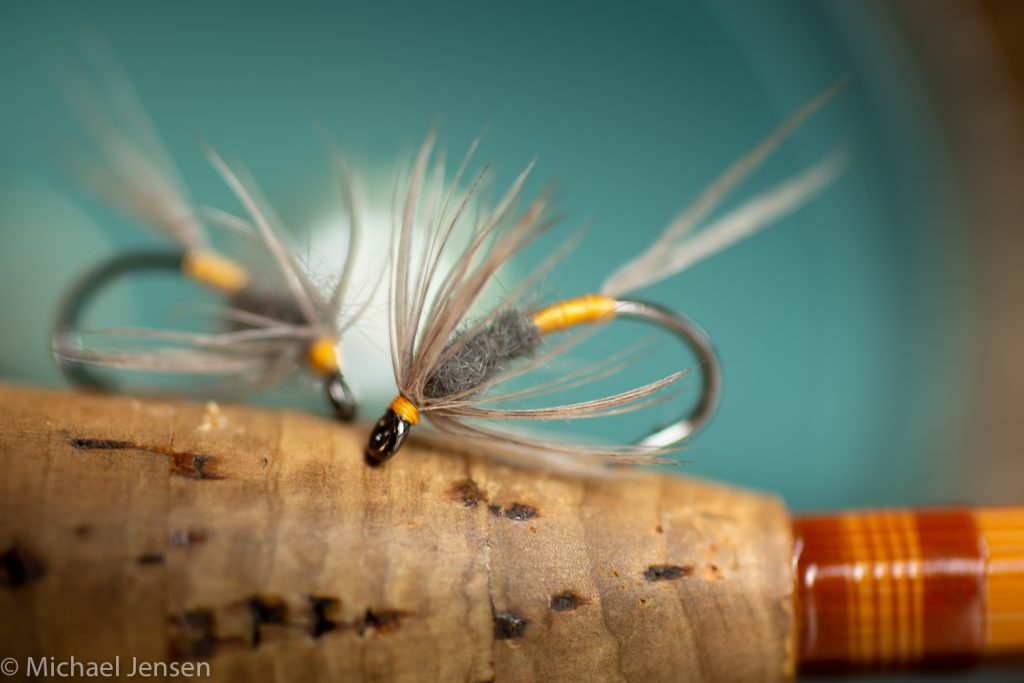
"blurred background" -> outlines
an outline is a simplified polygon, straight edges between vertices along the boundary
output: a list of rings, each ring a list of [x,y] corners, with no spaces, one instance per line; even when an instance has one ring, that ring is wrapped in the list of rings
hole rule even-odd
[[[318,128],[340,145],[363,180],[370,234],[362,271],[368,279],[384,259],[395,161],[415,149],[435,123],[452,159],[485,130],[478,161],[490,163],[499,189],[536,157],[531,193],[554,180],[559,206],[569,218],[560,238],[586,223],[586,240],[536,291],[542,303],[595,290],[615,267],[638,252],[718,174],[806,101],[849,72],[853,85],[793,136],[726,204],[725,209],[811,164],[843,140],[854,154],[850,170],[813,202],[766,232],[636,295],[687,312],[712,334],[725,365],[725,391],[718,416],[685,453],[685,473],[780,493],[793,509],[955,502],[994,503],[1024,500],[1024,432],[1019,413],[1024,393],[1024,239],[1017,223],[1024,214],[1024,152],[1019,92],[1024,17],[1012,2],[651,2],[639,10],[612,3],[567,4],[526,1],[489,6],[474,2],[252,3],[234,9],[209,3],[7,2],[0,25],[0,292],[0,376],[9,381],[56,386],[62,383],[48,351],[48,327],[62,293],[88,267],[124,248],[161,245],[160,237],[108,208],[68,180],[60,162],[82,138],[59,86],[62,69],[78,60],[77,39],[85,29],[102,35],[131,80],[196,202],[243,211],[199,151],[197,136],[251,170],[314,272],[341,260],[340,201]],[[343,343],[369,419],[393,395],[383,300],[372,304],[363,331]],[[149,284],[112,293],[103,314],[111,324],[159,324],[185,296],[173,286]],[[611,423],[567,425],[597,438],[632,436],[673,415],[670,405]],[[603,358],[635,340],[636,328],[612,325],[578,352],[581,362]],[[658,337],[632,377],[652,378],[690,362]],[[318,389],[302,382],[267,402],[321,407]],[[524,273],[551,246],[542,244],[514,265]]]

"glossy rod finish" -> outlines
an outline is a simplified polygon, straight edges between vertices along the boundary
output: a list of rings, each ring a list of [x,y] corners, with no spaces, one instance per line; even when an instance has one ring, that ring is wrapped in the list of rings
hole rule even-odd
[[[955,508],[918,510],[901,509],[797,517],[793,522],[798,656],[801,671],[879,669],[964,664],[983,658],[1024,653],[1024,508]]]

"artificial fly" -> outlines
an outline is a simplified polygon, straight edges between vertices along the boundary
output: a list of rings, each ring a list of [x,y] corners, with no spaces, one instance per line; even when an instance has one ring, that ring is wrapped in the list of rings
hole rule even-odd
[[[366,305],[343,311],[357,252],[360,231],[359,212],[349,175],[338,154],[334,160],[351,229],[345,262],[340,275],[327,292],[320,291],[278,236],[282,229],[255,186],[239,177],[214,151],[206,149],[211,162],[245,208],[252,223],[219,210],[195,211],[174,167],[125,77],[118,74],[112,61],[107,60],[104,98],[80,82],[71,100],[85,130],[99,154],[95,161],[79,161],[76,175],[85,186],[123,212],[143,221],[172,242],[174,247],[115,255],[85,274],[72,287],[59,310],[53,329],[51,346],[63,374],[72,384],[111,391],[117,388],[111,380],[92,371],[93,367],[226,378],[220,382],[251,392],[279,383],[301,364],[322,381],[327,398],[339,420],[351,421],[356,415],[356,399],[342,376],[337,340],[359,317]],[[136,349],[90,349],[80,323],[85,310],[98,293],[123,276],[154,272],[174,272],[222,295],[227,301],[221,315],[228,331],[209,334],[154,329],[120,328],[93,332],[106,338],[127,343],[150,342],[152,346]],[[271,256],[285,288],[266,288],[249,270],[213,249],[203,224],[226,228],[250,238]]]
[[[652,463],[706,423],[715,408],[721,385],[719,364],[707,335],[689,318],[659,306],[623,296],[673,275],[765,227],[802,206],[837,177],[845,165],[845,155],[839,149],[788,180],[745,202],[738,208],[696,230],[725,196],[813,113],[844,88],[846,78],[812,100],[732,166],[671,223],[647,250],[612,273],[598,292],[534,310],[516,303],[547,264],[480,321],[466,323],[483,290],[503,265],[554,224],[547,216],[548,195],[543,194],[518,211],[518,200],[530,168],[525,170],[487,216],[469,220],[467,207],[485,172],[481,173],[459,197],[455,195],[473,148],[457,171],[447,193],[440,161],[428,172],[434,139],[431,135],[416,157],[396,219],[390,294],[392,364],[399,393],[373,429],[365,454],[368,464],[379,465],[397,454],[413,427],[425,416],[440,432],[486,442],[489,450],[517,459],[541,460],[551,465],[592,455],[605,462]],[[567,349],[565,344],[541,353],[542,340],[552,334],[621,318],[633,318],[650,322],[680,337],[697,355],[703,377],[701,399],[688,415],[632,444],[616,446],[579,445],[542,440],[481,425],[475,421],[583,419],[607,416],[635,410],[658,401],[657,394],[687,374],[683,370],[634,389],[596,399],[537,409],[502,409],[494,404],[538,396],[599,379],[615,369],[609,361],[531,389],[508,391],[495,390],[504,382],[543,365]],[[457,226],[470,223],[469,244],[445,273],[439,266]],[[426,244],[414,244],[415,226],[420,219],[426,222]],[[421,248],[418,265],[413,263],[417,245]]]

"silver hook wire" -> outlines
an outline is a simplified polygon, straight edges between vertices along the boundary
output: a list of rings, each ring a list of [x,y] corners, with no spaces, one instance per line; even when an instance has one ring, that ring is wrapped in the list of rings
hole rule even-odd
[[[699,360],[701,379],[701,396],[695,407],[677,421],[665,427],[658,429],[637,441],[638,445],[655,448],[669,447],[690,437],[707,424],[718,405],[722,388],[722,373],[719,359],[709,336],[696,322],[684,315],[655,304],[638,300],[620,299],[615,302],[615,317],[640,320],[652,323],[673,333],[695,352]]]

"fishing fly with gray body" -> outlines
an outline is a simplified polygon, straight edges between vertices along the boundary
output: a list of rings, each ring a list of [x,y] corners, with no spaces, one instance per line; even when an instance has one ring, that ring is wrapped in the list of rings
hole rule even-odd
[[[215,380],[190,384],[184,393],[204,395],[209,391],[249,394],[273,386],[304,364],[322,383],[337,418],[350,421],[355,415],[355,398],[342,377],[336,350],[338,338],[360,317],[370,299],[348,310],[345,297],[354,266],[360,227],[360,212],[347,168],[335,151],[332,155],[350,228],[348,250],[342,272],[326,292],[316,285],[278,235],[284,231],[255,185],[228,166],[212,149],[206,149],[207,157],[247,211],[249,221],[217,209],[198,209],[192,202],[174,166],[118,63],[102,40],[86,45],[95,80],[79,69],[69,68],[67,87],[69,104],[93,150],[73,156],[68,165],[77,183],[127,216],[140,220],[172,242],[170,249],[116,255],[85,274],[71,289],[57,315],[51,339],[52,350],[63,373],[72,383],[116,391],[114,379],[94,373],[94,368],[203,377]],[[82,329],[84,311],[102,290],[125,275],[172,271],[223,295],[218,317],[224,331],[214,333],[134,328]],[[205,226],[217,226],[251,240],[275,265],[268,269],[247,269],[214,251]],[[278,287],[266,287],[264,271],[277,274]]]
[[[368,464],[380,465],[395,455],[414,426],[425,416],[436,428],[451,435],[486,442],[489,451],[511,459],[573,467],[586,459],[622,463],[647,463],[672,450],[706,424],[716,405],[721,383],[718,362],[708,336],[687,316],[652,303],[622,296],[665,279],[721,251],[800,208],[830,184],[846,165],[846,154],[838,147],[815,163],[711,221],[709,215],[737,185],[813,113],[845,88],[846,77],[812,99],[727,169],[686,207],[644,251],[607,276],[597,292],[566,300],[533,312],[510,306],[523,289],[518,287],[502,307],[474,324],[468,322],[485,288],[501,267],[552,225],[546,216],[548,192],[523,205],[518,202],[529,167],[522,173],[490,212],[473,217],[465,210],[482,177],[482,172],[459,197],[457,189],[467,162],[461,164],[447,190],[441,160],[428,172],[434,136],[423,144],[408,175],[404,202],[395,203],[396,232],[391,273],[390,303],[392,364],[398,393],[372,431],[365,453]],[[626,318],[645,321],[675,335],[697,354],[703,392],[696,406],[677,421],[628,444],[599,446],[536,438],[491,427],[488,423],[511,420],[573,420],[618,415],[659,401],[655,394],[685,376],[685,370],[618,394],[551,407],[506,409],[502,402],[526,399],[596,380],[624,366],[619,355],[579,372],[521,390],[500,389],[505,381],[538,367],[565,351],[568,345],[539,352],[542,338],[586,324]],[[449,239],[458,226],[468,226],[469,241],[447,272],[440,265],[454,241]]]

